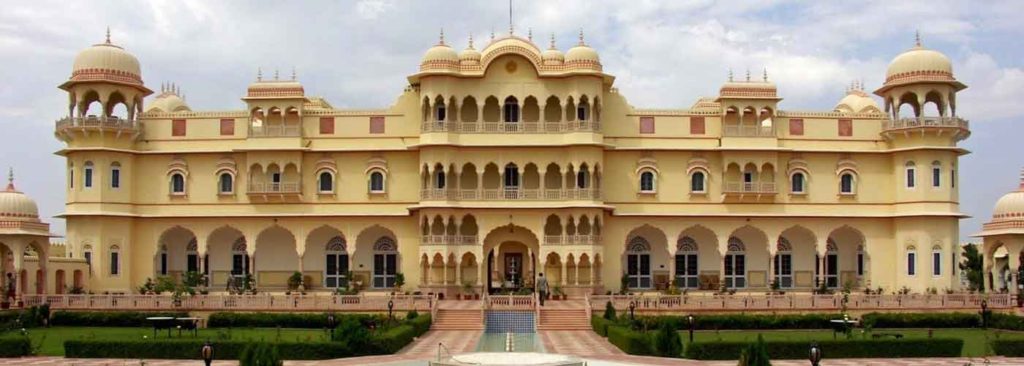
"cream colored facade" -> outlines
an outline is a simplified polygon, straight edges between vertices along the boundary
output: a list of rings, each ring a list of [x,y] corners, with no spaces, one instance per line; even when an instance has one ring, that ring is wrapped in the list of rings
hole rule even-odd
[[[874,93],[886,100],[882,108],[856,84],[833,110],[806,112],[781,109],[781,97],[767,75],[730,77],[717,96],[702,98],[688,108],[655,110],[634,107],[621,95],[582,35],[566,53],[513,34],[492,39],[478,52],[471,43],[459,53],[442,40],[430,49],[394,104],[384,109],[343,110],[307,93],[296,77],[259,76],[242,97],[245,110],[192,111],[174,85],[164,85],[151,102],[136,58],[108,41],[89,48],[76,58],[71,79],[60,87],[69,93],[68,117],[56,122],[56,136],[68,146],[58,153],[67,158],[67,244],[74,257],[91,257],[91,291],[129,292],[150,277],[201,269],[211,274],[213,291],[223,289],[230,275],[251,272],[262,289],[283,289],[291,272],[302,271],[308,289],[325,290],[339,280],[335,266],[347,267],[368,289],[388,287],[395,273],[404,273],[407,290],[455,293],[465,285],[478,289],[529,283],[539,271],[570,293],[617,291],[624,273],[633,289],[659,289],[672,283],[685,287],[763,291],[774,281],[792,291],[809,290],[821,281],[829,285],[915,290],[958,288],[955,270],[960,213],[956,170],[959,156],[967,152],[956,145],[970,134],[966,122],[955,115],[956,92],[965,87],[954,79],[949,58],[918,45],[895,58],[884,85]],[[924,105],[939,115],[924,116]]]

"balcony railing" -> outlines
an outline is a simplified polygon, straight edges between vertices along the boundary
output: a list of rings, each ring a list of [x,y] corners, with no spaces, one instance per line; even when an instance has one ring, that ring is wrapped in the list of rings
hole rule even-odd
[[[730,194],[744,193],[765,194],[773,194],[777,193],[776,183],[772,182],[726,182],[723,189],[725,193]]]
[[[476,245],[478,242],[478,235],[423,235],[421,238],[421,245]]]
[[[583,120],[581,121],[557,122],[467,122],[433,121],[421,123],[421,131],[425,133],[436,132],[471,133],[490,134],[550,134],[572,132],[600,132],[600,123],[596,121]]]
[[[249,137],[299,137],[301,134],[301,130],[300,126],[294,125],[277,125],[273,126],[250,126]]]
[[[930,295],[918,294],[896,295],[867,295],[854,293],[847,295],[817,295],[797,294],[775,295],[730,295],[726,296],[648,295],[642,296],[620,295],[593,295],[589,297],[591,309],[603,309],[609,301],[617,308],[628,308],[631,303],[637,312],[682,312],[696,310],[730,310],[765,311],[786,309],[823,311],[830,310],[882,310],[905,309],[921,310],[928,309],[957,309],[978,310],[985,301],[990,309],[1011,309],[1015,304],[1010,294],[952,294]],[[844,297],[848,300],[844,306]]]
[[[772,126],[724,126],[723,131],[723,136],[728,137],[775,137],[776,135]]]
[[[568,200],[598,200],[602,197],[600,191],[596,189],[533,189],[511,188],[501,188],[497,189],[427,189],[421,190],[421,200],[449,200],[453,201],[496,200],[563,201]]]
[[[896,130],[909,128],[928,127],[945,127],[952,128],[969,129],[969,121],[958,117],[922,117],[918,118],[902,118],[894,120],[887,120],[883,121],[883,130],[887,131],[892,130]]]
[[[23,295],[25,307],[48,304],[55,309],[90,310],[102,309],[107,310],[186,310],[209,311],[213,310],[246,311],[387,311],[390,303],[395,311],[417,310],[421,312],[432,311],[437,300],[431,295],[395,295],[391,296],[355,295],[271,295],[267,294],[251,295],[189,295],[177,299],[171,295]]]
[[[601,241],[601,235],[544,235],[544,245],[600,245]]]
[[[89,116],[85,117],[65,117],[56,121],[55,126],[56,130],[60,131],[72,128],[99,128],[121,130],[126,130],[137,131],[140,126],[137,120],[103,116],[99,117],[95,116]]]
[[[301,184],[297,182],[264,183],[258,182],[253,182],[249,184],[248,193],[253,194],[296,194],[300,193]]]

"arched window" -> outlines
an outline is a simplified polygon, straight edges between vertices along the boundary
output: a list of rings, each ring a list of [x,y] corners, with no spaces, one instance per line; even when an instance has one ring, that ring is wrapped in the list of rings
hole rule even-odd
[[[936,245],[932,249],[932,274],[934,277],[938,277],[942,275],[942,254],[941,247]]]
[[[577,188],[581,189],[588,188],[590,185],[589,181],[590,177],[590,172],[584,168],[577,172],[576,183]]]
[[[793,173],[791,177],[791,193],[796,194],[805,194],[806,177],[804,173],[799,171]]]
[[[938,161],[934,161],[932,164],[932,187],[941,187],[941,163]]]
[[[780,288],[793,288],[792,246],[786,237],[779,237],[777,244],[777,253],[774,259],[775,273],[776,276],[775,281]]]
[[[518,102],[516,98],[511,96],[506,98],[504,104],[504,122],[509,123],[514,123],[519,122],[519,115],[520,111]]]
[[[170,191],[172,195],[185,195],[185,181],[184,176],[181,172],[176,172],[171,174],[170,181]]]
[[[824,265],[825,283],[828,288],[835,288],[839,286],[839,271],[838,246],[832,238],[828,238],[826,246],[826,255]]]
[[[517,165],[513,163],[510,163],[505,166],[504,173],[504,185],[506,188],[510,188],[514,189],[520,187],[520,182],[519,171]]]
[[[441,122],[445,121],[446,119],[446,107],[443,100],[438,102],[436,106],[436,114],[435,112],[436,121]]]
[[[111,188],[115,189],[120,188],[120,179],[121,167],[118,162],[111,163],[111,173],[110,180]]]
[[[320,193],[333,193],[334,189],[333,174],[329,171],[320,171],[318,178],[318,189]]]
[[[83,254],[82,254],[85,261],[91,272],[92,266],[92,259],[93,255],[92,250],[92,246],[87,244],[83,246]]]
[[[850,171],[846,171],[840,174],[840,195],[851,195],[855,194],[856,183],[855,174]]]
[[[698,249],[697,242],[692,238],[688,236],[684,236],[679,239],[677,243],[677,250],[675,256],[675,286],[682,288],[696,289],[699,285],[698,274]]]
[[[93,164],[91,161],[84,164],[83,179],[83,188],[91,188],[93,185]]]
[[[197,242],[195,238],[192,238],[188,244],[186,250],[186,272],[199,272],[198,251],[198,247]]]
[[[324,286],[328,288],[341,288],[348,287],[348,281],[347,274],[349,270],[349,257],[347,251],[347,245],[345,239],[341,236],[335,236],[328,241],[325,248],[326,261]]]
[[[446,186],[446,175],[443,169],[438,169],[440,170],[435,171],[435,180],[436,188],[439,189],[444,189]]]
[[[916,188],[916,170],[915,163],[911,161],[906,163],[905,168],[905,183],[907,188]]]
[[[119,268],[120,270],[120,248],[116,245],[112,245],[109,250],[110,262],[110,272],[109,272],[111,276],[118,276],[120,273]]]
[[[653,171],[647,170],[641,172],[640,177],[640,193],[655,193],[656,189],[655,175]]]
[[[858,277],[862,277],[865,272],[865,254],[864,250],[863,245],[859,245],[857,249],[857,259],[856,257],[857,275]]]
[[[725,282],[726,288],[734,289],[737,288],[745,288],[746,282],[745,249],[745,245],[742,240],[736,237],[729,237],[728,242],[727,251],[724,259],[725,277]]]
[[[374,257],[373,268],[373,277],[372,282],[374,288],[391,288],[395,286],[395,276],[397,273],[397,259],[398,253],[396,243],[394,239],[385,236],[378,239],[373,246]]]
[[[576,115],[577,121],[587,121],[589,118],[589,105],[586,99],[583,99],[577,106],[576,111]]]
[[[168,275],[168,253],[166,245],[162,245],[160,249],[159,258],[159,275],[164,276]]]
[[[906,257],[906,272],[908,276],[916,276],[916,251],[915,247],[911,246],[907,248]]]
[[[244,278],[249,272],[249,256],[247,252],[247,244],[244,237],[239,237],[232,245],[232,255],[231,276],[235,278]]]
[[[691,176],[690,189],[691,193],[706,193],[706,176],[703,171],[697,170],[692,173]]]
[[[369,189],[370,193],[384,193],[386,188],[385,181],[385,177],[383,171],[375,170],[370,173],[369,182]]]
[[[642,236],[636,236],[629,240],[626,247],[627,254],[626,261],[628,284],[628,288],[643,289],[648,289],[652,287],[651,251],[651,247],[648,241]]]
[[[233,187],[233,177],[230,173],[226,172],[222,172],[219,176],[219,180],[218,189],[219,194],[225,195],[232,194],[234,190]]]

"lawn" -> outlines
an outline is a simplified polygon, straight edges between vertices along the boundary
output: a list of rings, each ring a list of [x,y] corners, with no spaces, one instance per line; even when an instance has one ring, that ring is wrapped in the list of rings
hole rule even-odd
[[[694,337],[696,342],[712,342],[717,340],[732,341],[755,341],[759,334],[763,336],[765,340],[805,340],[809,342],[819,340],[833,339],[833,332],[828,330],[726,330],[724,331],[696,331]],[[992,339],[1024,339],[1024,332],[1018,332],[1002,330],[962,329],[934,329],[932,335],[936,338],[959,338],[964,340],[963,357],[977,357],[993,355],[988,348],[988,341]],[[928,338],[928,329],[874,329],[872,334],[891,333],[901,334],[906,338]],[[688,331],[681,331],[680,335],[684,343],[688,342]],[[858,329],[854,331],[854,337],[870,337],[870,335],[862,335]],[[838,334],[839,339],[843,339],[844,335]]]
[[[78,339],[153,339],[153,328],[83,327],[53,327],[51,328],[32,328],[27,330],[33,347],[39,355],[52,356],[64,356],[63,342],[67,340]],[[325,341],[328,337],[324,330],[310,329],[246,328],[212,328],[199,330],[198,339],[223,340],[309,341]],[[157,339],[166,339],[168,334],[165,330],[158,334]],[[172,332],[173,339],[180,339],[176,330]],[[181,338],[192,338],[191,332],[187,335],[183,332]]]

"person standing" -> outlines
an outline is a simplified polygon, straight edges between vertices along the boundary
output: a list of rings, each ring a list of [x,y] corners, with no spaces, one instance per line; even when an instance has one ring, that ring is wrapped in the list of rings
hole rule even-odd
[[[540,306],[544,306],[545,300],[548,294],[548,283],[546,279],[543,274],[544,273],[539,273],[537,283],[537,290],[539,293],[539,298]]]

